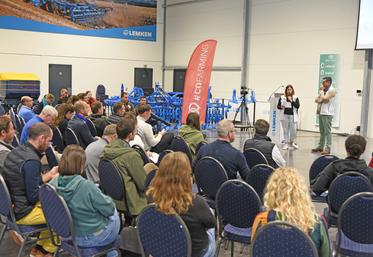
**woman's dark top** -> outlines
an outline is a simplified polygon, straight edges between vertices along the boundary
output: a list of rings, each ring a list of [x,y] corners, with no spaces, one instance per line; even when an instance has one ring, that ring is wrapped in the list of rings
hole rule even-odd
[[[294,111],[293,108],[295,108],[299,109],[300,105],[300,103],[298,98],[297,96],[294,102],[294,100],[292,101],[288,101],[290,100],[286,99],[287,102],[291,102],[291,108],[284,108],[284,114],[289,115],[294,115]],[[281,102],[282,97],[281,99],[280,97],[277,107],[278,109],[282,109]]]
[[[214,216],[206,202],[200,195],[196,195],[191,205],[186,213],[179,215],[183,220],[188,228],[191,237],[192,245],[192,257],[200,257],[202,252],[208,245],[208,236],[206,232],[207,229],[214,228],[216,221]]]

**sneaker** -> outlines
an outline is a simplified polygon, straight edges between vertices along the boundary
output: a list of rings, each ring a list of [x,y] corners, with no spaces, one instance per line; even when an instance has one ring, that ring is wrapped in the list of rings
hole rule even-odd
[[[13,240],[18,246],[22,245],[23,241],[24,241],[23,237],[14,230],[10,230],[9,233],[10,236]]]
[[[284,150],[287,150],[289,148],[288,144],[283,144],[285,145],[281,148]]]
[[[295,149],[298,149],[300,147],[295,143],[293,142],[291,146]]]
[[[320,148],[315,148],[311,150],[313,154],[314,153],[321,152],[324,150]]]

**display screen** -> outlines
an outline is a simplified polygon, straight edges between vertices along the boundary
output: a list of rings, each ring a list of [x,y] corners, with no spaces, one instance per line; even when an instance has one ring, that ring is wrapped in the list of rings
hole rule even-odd
[[[357,50],[368,49],[373,49],[373,0],[360,0],[360,4],[358,22],[357,35],[356,44],[356,48]]]

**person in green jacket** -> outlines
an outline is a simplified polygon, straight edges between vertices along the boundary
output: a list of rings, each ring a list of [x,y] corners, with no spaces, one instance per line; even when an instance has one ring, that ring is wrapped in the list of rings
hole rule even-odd
[[[75,239],[78,246],[86,248],[94,248],[108,245],[117,240],[120,227],[120,223],[119,216],[115,208],[115,204],[111,198],[103,194],[100,190],[94,183],[83,178],[81,175],[84,170],[86,158],[84,149],[77,145],[70,145],[65,148],[58,168],[59,176],[52,179],[49,183],[56,188],[57,193],[65,200],[72,216],[75,234]],[[117,251],[112,251],[106,256],[113,257],[118,256]]]
[[[316,212],[310,197],[309,190],[304,180],[295,169],[286,167],[287,168],[282,168],[276,169],[268,180],[264,197],[264,205],[266,211],[259,213],[255,219],[252,228],[252,238],[254,238],[259,227],[269,222],[279,220],[288,222],[296,226],[306,234],[308,234],[314,243],[319,254],[318,257],[327,257],[331,256],[330,245],[328,233],[323,222]]]
[[[129,142],[134,139],[137,132],[137,118],[131,113],[126,113],[117,124],[117,130],[118,138],[105,146],[101,159],[108,160],[112,162],[122,176],[126,197],[126,207],[123,201],[115,201],[118,210],[128,212],[131,216],[135,216],[139,215],[141,211],[147,204],[147,199],[145,193],[145,184],[146,174],[144,168],[144,163],[139,153],[134,149],[130,147]]]
[[[186,124],[181,127],[179,131],[179,135],[183,138],[188,145],[191,151],[193,159],[196,155],[196,149],[198,144],[202,142],[206,142],[202,133],[200,129],[200,118],[198,114],[199,113],[189,113],[186,120]]]

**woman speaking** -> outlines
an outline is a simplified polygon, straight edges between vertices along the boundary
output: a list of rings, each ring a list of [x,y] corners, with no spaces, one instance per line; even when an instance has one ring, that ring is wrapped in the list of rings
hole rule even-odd
[[[298,145],[295,143],[296,131],[296,124],[298,120],[298,110],[300,106],[299,100],[297,96],[295,96],[295,92],[293,86],[289,84],[286,86],[284,95],[280,97],[277,108],[284,111],[284,120],[283,124],[284,138],[284,145],[282,149],[286,150],[290,148],[293,149],[298,149]]]

